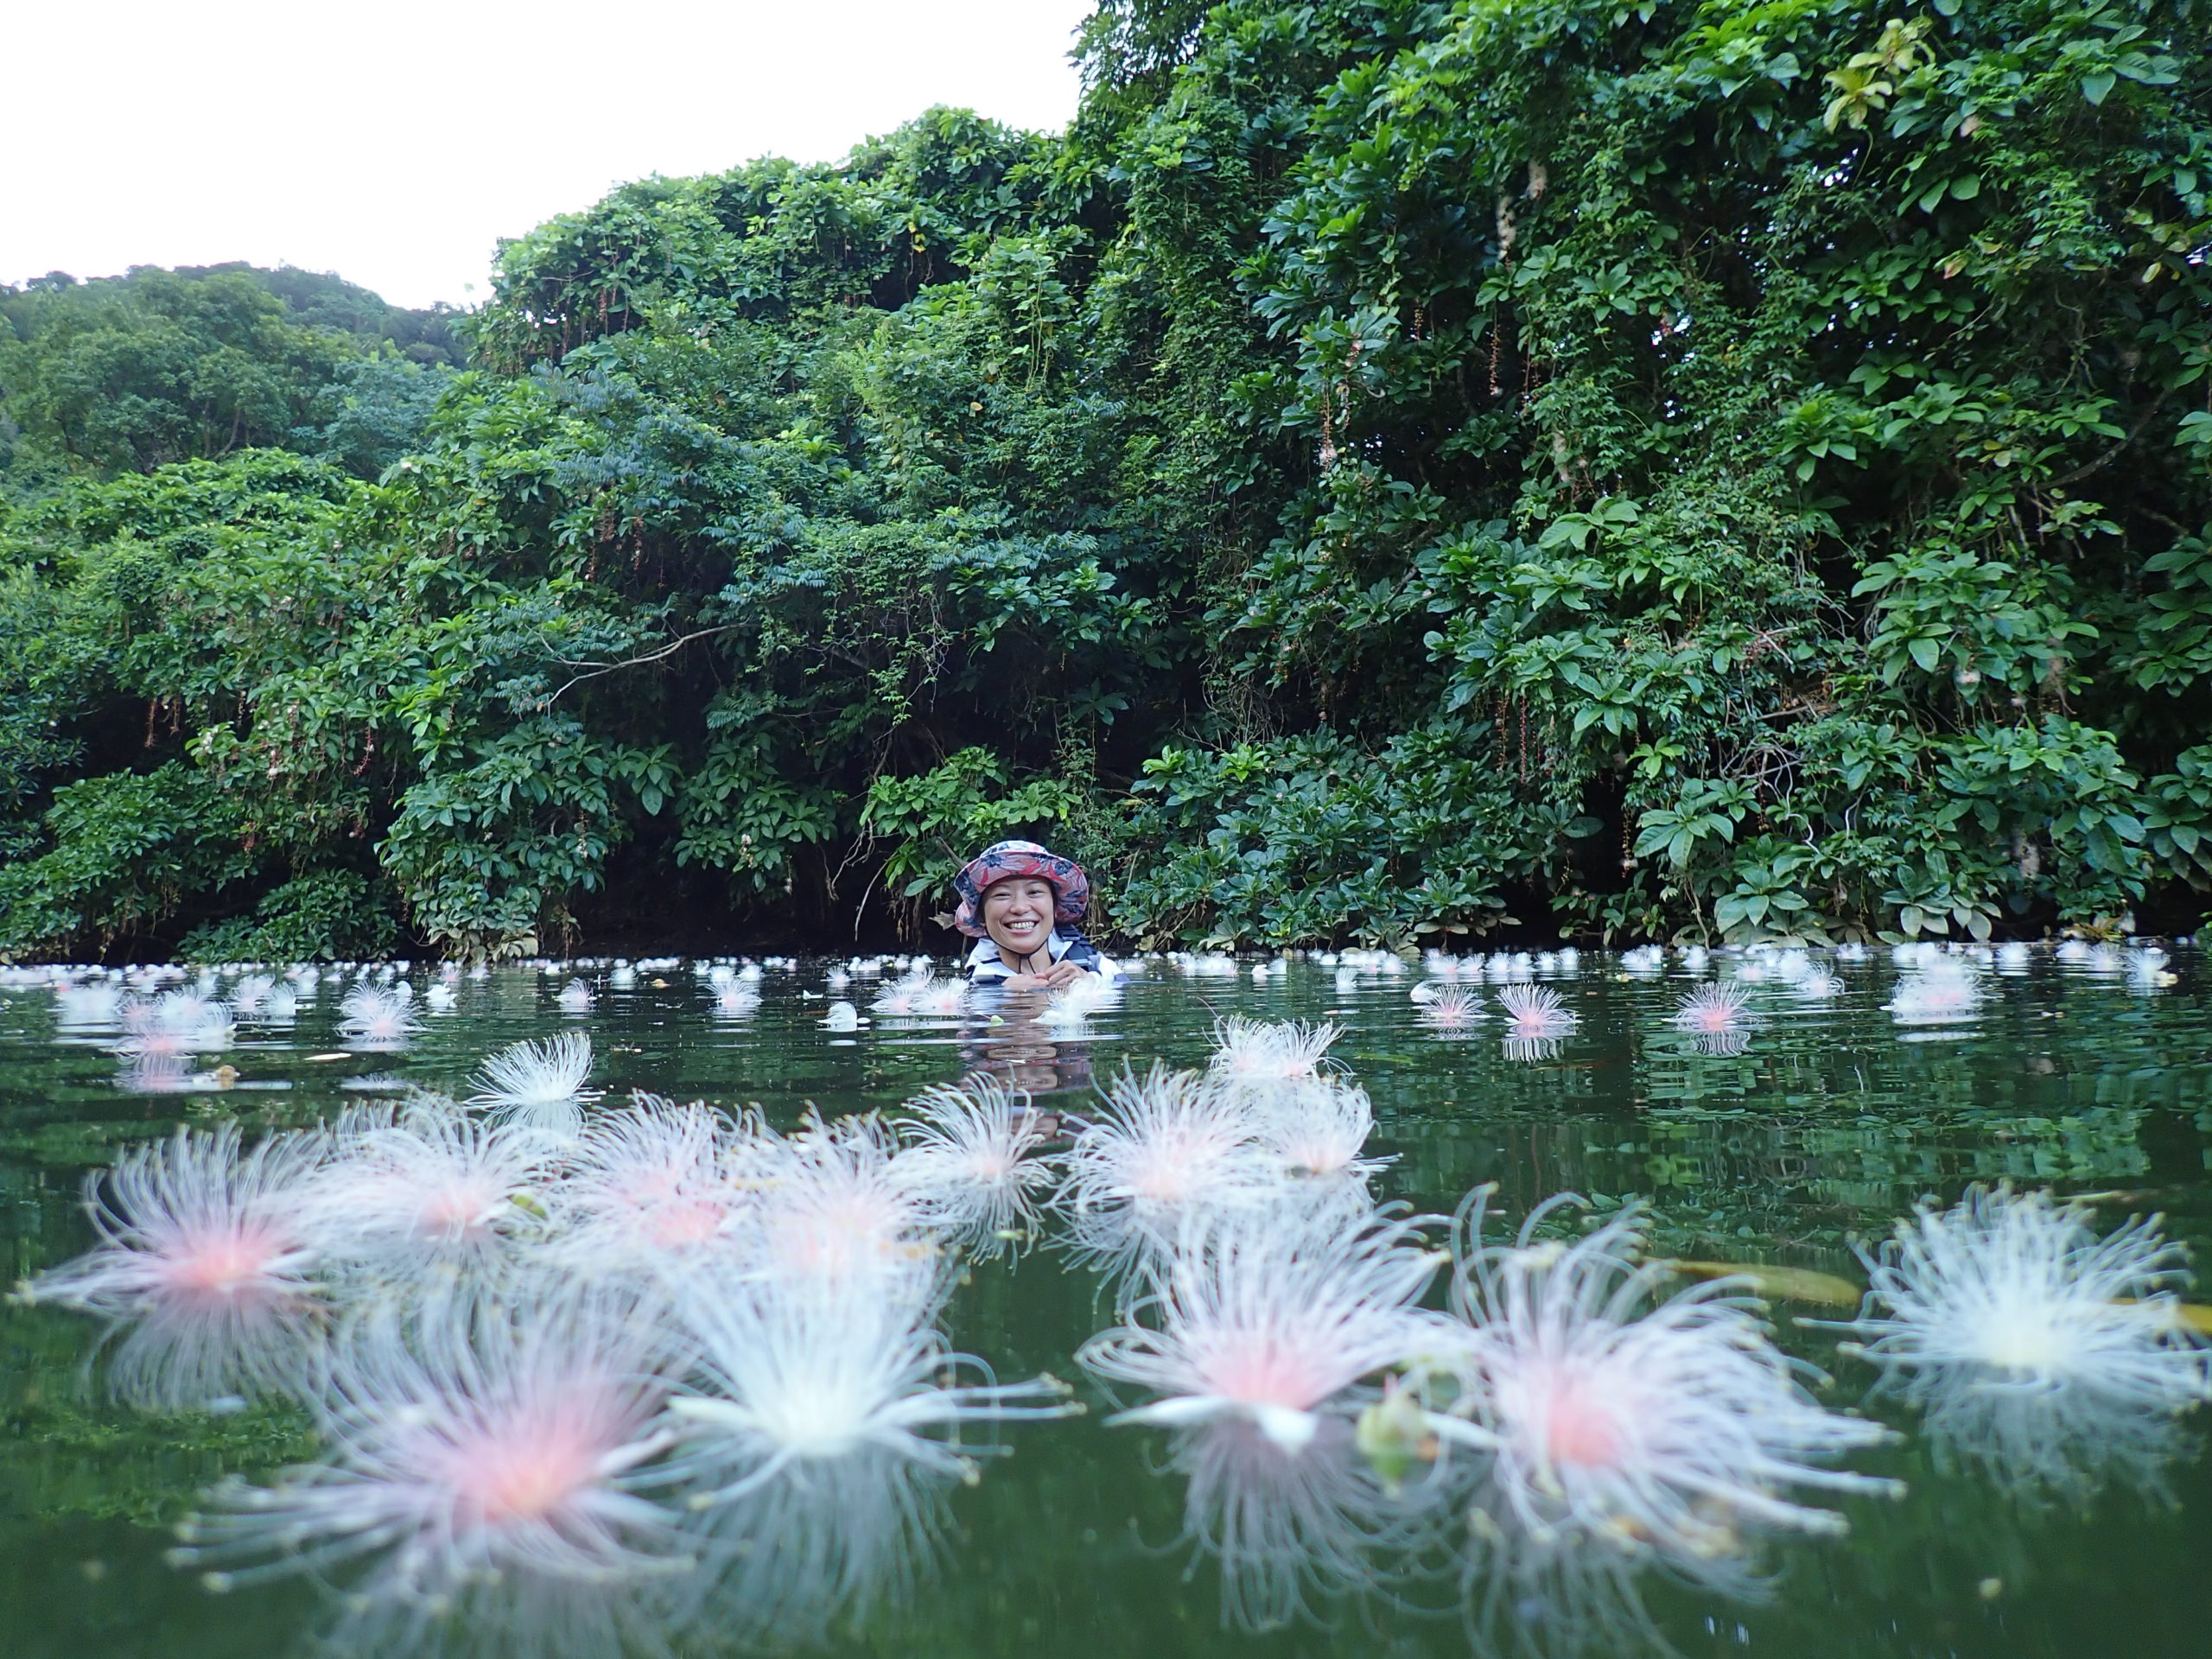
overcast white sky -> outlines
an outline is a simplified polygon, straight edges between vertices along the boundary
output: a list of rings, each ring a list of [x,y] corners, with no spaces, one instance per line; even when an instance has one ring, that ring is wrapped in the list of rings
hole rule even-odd
[[[1078,82],[1065,56],[1089,0],[87,0],[85,4],[8,7],[9,100],[2,116],[16,162],[0,175],[0,282],[16,283],[58,268],[82,277],[118,273],[135,264],[201,264],[232,259],[333,270],[408,306],[481,300],[496,238],[522,234],[552,214],[585,208],[616,183],[646,175],[713,172],[766,153],[825,161],[939,103],[970,107],[1011,125],[1057,130],[1074,114]]]

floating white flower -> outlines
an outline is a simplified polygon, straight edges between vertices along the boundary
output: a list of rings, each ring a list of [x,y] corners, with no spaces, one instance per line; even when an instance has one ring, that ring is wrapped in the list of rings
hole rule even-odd
[[[738,1281],[719,1274],[690,1274],[677,1281],[672,1304],[695,1343],[696,1388],[676,1396],[671,1408],[685,1428],[677,1468],[687,1482],[704,1489],[692,1500],[696,1507],[727,1503],[779,1478],[802,1478],[804,1468],[871,1451],[886,1452],[940,1471],[958,1474],[971,1466],[975,1447],[954,1441],[950,1433],[963,1423],[1066,1414],[1065,1387],[1047,1376],[1013,1386],[993,1383],[979,1363],[953,1353],[933,1324],[943,1294],[933,1281],[912,1281],[912,1294],[879,1292],[855,1296],[841,1286],[795,1281]],[[972,1384],[947,1381],[962,1371],[982,1376]]]
[[[940,1017],[955,1017],[968,1012],[973,999],[972,989],[967,982],[957,979],[934,980],[917,993],[914,1011],[921,1014]]]
[[[1672,1022],[1681,1031],[1700,1034],[1719,1034],[1740,1032],[1746,1024],[1749,994],[1739,982],[1703,984],[1680,1000]]]
[[[67,1031],[100,1030],[119,1024],[124,994],[121,986],[105,983],[62,985],[54,995],[57,1027]]]
[[[385,1287],[415,1281],[433,1265],[479,1273],[508,1264],[515,1233],[542,1212],[539,1194],[550,1177],[551,1145],[541,1138],[503,1130],[436,1096],[417,1096],[401,1107],[356,1108],[340,1119],[333,1155],[314,1177],[307,1219],[310,1235],[327,1258],[346,1263]]]
[[[1885,1370],[1884,1384],[1924,1410],[1923,1427],[1942,1463],[1967,1466],[2007,1487],[2018,1499],[2084,1504],[2108,1475],[2155,1490],[2164,1465],[2179,1452],[2178,1414],[2212,1394],[2207,1355],[2183,1319],[2172,1287],[2182,1280],[2179,1249],[2164,1239],[2155,1219],[2136,1219],[2099,1238],[2086,1207],[2005,1188],[1972,1190],[1950,1211],[1923,1207],[1868,1260],[1872,1279],[1868,1309],[1851,1328],[1871,1338],[1859,1351]]]
[[[1479,995],[1470,989],[1454,986],[1438,988],[1424,1001],[1417,1018],[1425,1026],[1440,1033],[1461,1033],[1485,1017]]]
[[[1258,1202],[1281,1193],[1288,1177],[1257,1140],[1258,1123],[1249,1100],[1205,1076],[1155,1067],[1141,1077],[1127,1071],[1103,1089],[1103,1113],[1079,1130],[1066,1159],[1066,1176],[1055,1198],[1071,1213],[1077,1249],[1112,1270],[1126,1268],[1170,1242],[1185,1214]]]
[[[2161,949],[2147,946],[2128,951],[2126,956],[2126,976],[2131,990],[2146,993],[2170,988],[2178,982],[2178,976],[2169,970],[2169,955]]]
[[[736,1124],[704,1104],[682,1105],[640,1094],[624,1109],[599,1116],[575,1138],[566,1177],[551,1197],[561,1236],[550,1255],[565,1270],[587,1275],[646,1277],[716,1255],[736,1262],[733,1232],[753,1193],[745,1173],[758,1163],[765,1132],[751,1119]]]
[[[1749,1046],[1748,992],[1741,976],[1731,982],[1703,984],[1685,996],[1678,1004],[1672,1023],[1688,1036],[1697,1051],[1709,1055],[1729,1056],[1743,1053]]]
[[[733,1234],[744,1272],[759,1279],[832,1284],[855,1299],[896,1294],[900,1285],[936,1275],[938,1254],[920,1183],[927,1173],[901,1154],[896,1133],[878,1116],[867,1113],[830,1120],[810,1117],[790,1137],[762,1133],[747,1141],[741,1176],[755,1198],[734,1224]]]
[[[1373,1109],[1365,1090],[1357,1084],[1321,1075],[1255,1094],[1249,1102],[1256,1140],[1287,1174],[1296,1178],[1339,1181],[1360,1179],[1389,1160],[1363,1158],[1364,1144],[1375,1128]]]
[[[275,988],[275,981],[268,976],[249,974],[240,976],[231,988],[229,1001],[233,1013],[239,1018],[252,1020],[261,1013],[265,1000]]]
[[[264,1488],[232,1479],[211,1494],[211,1509],[180,1527],[179,1564],[207,1567],[215,1588],[373,1554],[382,1558],[359,1594],[433,1605],[490,1575],[601,1582],[680,1562],[682,1541],[669,1514],[644,1494],[663,1478],[643,1471],[672,1440],[662,1413],[665,1338],[634,1306],[598,1295],[563,1294],[550,1287],[509,1306],[463,1300],[405,1314],[389,1308],[348,1325],[334,1345],[320,1418],[329,1452]]]
[[[1559,994],[1548,988],[1531,985],[1510,985],[1498,993],[1498,1001],[1507,1013],[1513,1036],[1536,1039],[1563,1034],[1579,1024],[1579,1015],[1567,1009]]]
[[[1816,967],[1790,985],[1792,995],[1802,1001],[1811,1002],[1825,1001],[1843,994],[1847,987],[1840,976]]]
[[[411,1009],[411,994],[405,986],[385,988],[364,983],[354,986],[341,998],[340,1030],[349,1039],[368,1048],[391,1048],[404,1045],[420,1029],[420,1022]]]
[[[923,1012],[923,1002],[932,996],[938,986],[933,976],[925,968],[908,974],[880,990],[871,1001],[871,1010],[878,1015],[892,1017],[909,1017]]]
[[[1560,995],[1548,988],[1531,984],[1510,984],[1498,993],[1498,1001],[1508,1016],[1508,1040],[1542,1044],[1561,1037],[1579,1025],[1580,1016],[1567,1008]]]
[[[525,1116],[534,1110],[594,1099],[597,1093],[585,1088],[593,1065],[593,1046],[588,1034],[573,1030],[547,1039],[520,1041],[486,1058],[477,1074],[478,1092],[470,1098],[469,1104]]]
[[[25,1300],[62,1304],[105,1316],[125,1332],[111,1363],[111,1385],[127,1402],[156,1409],[194,1408],[218,1396],[288,1391],[298,1386],[312,1344],[323,1289],[308,1223],[310,1177],[326,1147],[321,1135],[279,1135],[244,1151],[235,1126],[205,1133],[181,1129],[168,1141],[125,1151],[113,1169],[86,1182],[86,1202],[100,1245],[22,1287]]]
[[[1483,1195],[1477,1196],[1449,1304],[1465,1328],[1454,1372],[1459,1402],[1428,1421],[1442,1437],[1491,1451],[1490,1487],[1498,1511],[1539,1543],[1561,1538],[1657,1555],[1693,1575],[1732,1556],[1745,1525],[1839,1531],[1841,1517],[1787,1496],[1794,1487],[1885,1491],[1887,1484],[1819,1467],[1820,1461],[1885,1438],[1880,1427],[1824,1409],[1808,1396],[1796,1365],[1773,1347],[1738,1281],[1718,1281],[1662,1296],[1666,1265],[1638,1262],[1642,1217],[1631,1209],[1573,1241],[1541,1239],[1536,1231],[1567,1198],[1538,1208],[1511,1247],[1482,1247]]]
[[[1900,1025],[1940,1025],[1967,1022],[1978,1017],[1982,999],[1980,986],[1970,966],[1958,957],[1935,957],[1899,980],[1891,1001],[1883,1006]]]
[[[1103,1377],[1145,1388],[1161,1398],[1122,1413],[1111,1421],[1185,1427],[1232,1419],[1249,1422],[1286,1454],[1296,1456],[1314,1439],[1325,1410],[1349,1411],[1353,1385],[1407,1361],[1433,1342],[1434,1317],[1420,1312],[1418,1301],[1446,1257],[1425,1247],[1414,1224],[1369,1212],[1281,1207],[1186,1217],[1150,1276],[1154,1289],[1131,1306],[1131,1322],[1093,1338],[1079,1352],[1080,1363]]]
[[[761,1003],[761,995],[753,984],[732,977],[715,982],[713,1012],[718,1018],[734,1019],[747,1017],[757,1012]]]
[[[228,1048],[235,1031],[230,1006],[191,992],[169,990],[150,999],[134,998],[124,1002],[118,1013],[127,1036],[116,1048],[119,1053],[151,1059]]]
[[[1318,1074],[1329,1048],[1343,1033],[1342,1027],[1328,1022],[1260,1022],[1233,1016],[1216,1022],[1214,1035],[1216,1052],[1210,1065],[1216,1077],[1234,1084],[1262,1084],[1311,1077]]]
[[[981,1257],[996,1256],[1017,1236],[1025,1236],[1036,1225],[1038,1200],[1058,1177],[1055,1161],[1040,1154],[1047,1136],[1046,1118],[1033,1109],[1028,1097],[988,1077],[976,1077],[958,1085],[940,1085],[927,1090],[906,1104],[912,1118],[900,1126],[907,1144],[900,1158],[908,1179],[934,1221]]]
[[[2091,1230],[2087,1207],[2057,1201],[2048,1191],[1973,1188],[1952,1210],[1922,1209],[1870,1258],[1872,1312],[1857,1322],[1866,1358],[1908,1372],[1971,1366],[1988,1386],[2036,1389],[2072,1387],[2173,1411],[2206,1396],[2206,1354],[2180,1318],[2172,1287],[2183,1278],[2179,1248],[2164,1238],[2156,1218],[2135,1218],[2101,1238]]]
[[[1118,1001],[1118,988],[1104,976],[1092,973],[1052,994],[1046,1007],[1036,1015],[1037,1024],[1076,1028],[1085,1024],[1092,1014]]]

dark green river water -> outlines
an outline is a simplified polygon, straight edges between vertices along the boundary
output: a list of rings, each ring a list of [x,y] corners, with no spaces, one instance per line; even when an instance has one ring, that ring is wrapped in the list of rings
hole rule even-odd
[[[2212,1263],[2212,1006],[2199,953],[2175,947],[2166,976],[2131,976],[2118,953],[1988,964],[1976,1016],[1957,1024],[1903,1026],[1885,1009],[1901,975],[1887,951],[1839,965],[1834,994],[1810,1001],[1778,979],[1755,982],[1740,1052],[1678,1030],[1672,1015],[1690,985],[1743,959],[1637,976],[1594,952],[1552,983],[1581,1020],[1556,1046],[1511,1052],[1496,1017],[1449,1039],[1422,1025],[1408,993],[1420,972],[1350,974],[1305,961],[1262,982],[1153,964],[1084,1029],[1055,1035],[1020,1014],[824,1031],[824,963],[767,970],[757,1012],[721,1019],[690,964],[639,973],[577,1017],[555,1003],[565,976],[510,968],[471,982],[402,1050],[365,1053],[340,1037],[334,975],[283,1031],[249,1025],[180,1092],[134,1092],[102,1032],[60,1029],[50,990],[20,983],[0,995],[0,1224],[11,1280],[56,1265],[89,1245],[81,1183],[121,1147],[194,1122],[295,1128],[334,1116],[375,1072],[454,1092],[502,1045],[581,1027],[594,1043],[594,1086],[760,1109],[774,1122],[883,1107],[982,1066],[1079,1111],[1093,1081],[1130,1064],[1204,1065],[1217,1015],[1334,1020],[1347,1028],[1331,1052],[1373,1098],[1381,1195],[1448,1213],[1476,1183],[1496,1182],[1510,1214],[1567,1190],[1607,1207],[1636,1194],[1653,1206],[1655,1250],[1817,1268],[1865,1282],[1849,1241],[1881,1236],[1924,1194],[1949,1203],[1976,1181],[2095,1195],[2101,1224],[2149,1211]],[[1007,1427],[979,1483],[915,1489],[891,1526],[867,1496],[830,1494],[756,1543],[768,1565],[724,1586],[658,1586],[629,1606],[561,1606],[495,1585],[442,1635],[451,1651],[651,1651],[669,1630],[683,1652],[804,1649],[991,1659],[1664,1652],[1871,1659],[1874,1656],[2200,1656],[2211,1630],[2212,1486],[2194,1417],[2053,1451],[2044,1464],[1946,1455],[1907,1408],[1868,1395],[1875,1373],[1778,1304],[1778,1339],[1829,1374],[1827,1403],[1863,1408],[1904,1433],[1849,1466],[1905,1482],[1902,1499],[1844,1498],[1848,1535],[1767,1540],[1738,1595],[1633,1573],[1514,1586],[1509,1603],[1449,1550],[1382,1564],[1292,1523],[1295,1495],[1245,1492],[1236,1569],[1224,1579],[1217,1465],[1193,1495],[1189,1463],[1158,1430],[1106,1427],[1107,1396],[1079,1379],[1088,1416]],[[149,1417],[109,1402],[88,1363],[99,1326],[62,1308],[8,1306],[0,1321],[0,1655],[8,1659],[255,1659],[311,1651],[336,1630],[357,1649],[399,1651],[402,1638],[346,1619],[341,1592],[296,1579],[215,1595],[164,1561],[172,1525],[212,1481],[312,1453],[302,1421],[264,1408],[222,1417]],[[950,1341],[1008,1376],[1082,1377],[1074,1351],[1116,1317],[1096,1280],[1050,1247],[975,1267],[948,1311]],[[775,1598],[765,1633],[741,1602]]]

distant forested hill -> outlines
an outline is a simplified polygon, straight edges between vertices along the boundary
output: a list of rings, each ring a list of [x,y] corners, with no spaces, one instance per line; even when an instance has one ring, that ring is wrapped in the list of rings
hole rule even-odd
[[[137,267],[124,276],[80,281],[58,271],[16,289],[0,286],[0,475],[17,495],[61,475],[111,474],[269,446],[323,453],[370,477],[420,436],[423,419],[465,353],[451,310],[407,311],[333,275],[231,264],[207,267]]]
[[[491,302],[466,319],[397,313],[334,280],[220,267],[0,295],[0,950],[247,956],[780,936],[830,948],[896,925],[925,939],[956,858],[1003,832],[1045,834],[1093,864],[1116,931],[1151,940],[1440,940],[1512,926],[1618,938],[1980,935],[2196,916],[2212,852],[2212,35],[2196,0],[1951,0],[1901,13],[1809,0],[1755,6],[1576,0],[1106,0],[1085,33],[1084,109],[1066,135],[1029,135],[938,109],[830,167],[759,161],[714,176],[635,183],[503,249]]]

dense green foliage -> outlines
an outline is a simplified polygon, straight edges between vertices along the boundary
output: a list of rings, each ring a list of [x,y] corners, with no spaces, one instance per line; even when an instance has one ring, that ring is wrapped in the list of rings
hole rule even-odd
[[[9,296],[8,416],[50,463],[0,524],[0,949],[86,948],[205,926],[194,948],[238,954],[407,934],[447,950],[493,952],[716,915],[835,934],[888,913],[919,928],[952,861],[986,835],[1044,830],[1094,863],[1117,930],[1147,938],[1400,940],[1516,922],[1589,934],[1830,937],[2101,925],[2212,885],[2212,64],[2194,0],[1945,0],[1921,14],[1808,0],[1749,7],[1554,0],[1107,0],[1085,33],[1086,104],[1065,137],[1028,137],[938,110],[831,168],[760,162],[712,178],[639,183],[505,248],[467,372],[434,389],[369,375],[394,355],[309,360],[341,330],[246,305],[237,272],[185,304],[143,271],[145,352],[93,300]],[[221,341],[222,395],[136,392],[177,330]],[[318,415],[254,389],[345,371],[353,391]]]

